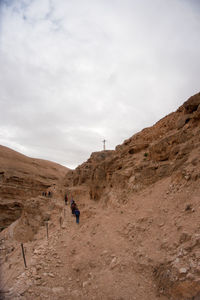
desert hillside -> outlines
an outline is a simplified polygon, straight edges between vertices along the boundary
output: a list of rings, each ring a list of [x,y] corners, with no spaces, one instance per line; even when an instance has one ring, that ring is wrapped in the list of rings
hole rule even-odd
[[[38,159],[30,158],[0,144],[0,228],[1,230],[9,225],[21,215],[24,203],[29,198],[38,196],[45,192],[52,190],[57,186],[62,183],[63,177],[70,170],[54,162]]]
[[[28,179],[41,182],[36,195],[22,192],[23,206],[17,219],[0,233],[1,285],[1,299],[43,299],[124,300],[200,300],[200,294],[200,169],[200,93],[191,97],[175,112],[171,113],[154,125],[139,132],[111,151],[94,152],[88,160],[74,170],[59,169],[57,175],[53,174],[52,165],[45,169],[46,175],[36,169]],[[23,172],[19,164],[14,165],[5,161],[3,167],[9,175],[3,174],[3,185],[9,194],[10,185],[4,180]],[[70,200],[72,195],[81,211],[80,224],[76,223],[69,206],[64,203],[65,192]],[[55,191],[51,197],[45,197],[41,192],[53,187]],[[22,255],[21,242],[24,246],[27,268],[25,268]],[[18,154],[24,168],[27,158]],[[38,161],[38,170],[44,166]]]

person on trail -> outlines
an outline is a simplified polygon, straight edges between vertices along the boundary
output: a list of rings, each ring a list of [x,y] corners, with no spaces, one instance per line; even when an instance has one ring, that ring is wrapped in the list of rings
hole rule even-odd
[[[76,203],[74,201],[71,205],[71,209],[73,216],[76,208],[77,209]]]
[[[65,194],[65,205],[67,205],[68,199],[67,194]]]
[[[79,224],[80,211],[79,210],[77,206],[74,211],[74,213],[76,217],[76,223]]]

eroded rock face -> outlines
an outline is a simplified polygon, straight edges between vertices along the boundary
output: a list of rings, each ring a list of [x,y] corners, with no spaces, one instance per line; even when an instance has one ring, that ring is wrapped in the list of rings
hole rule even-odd
[[[129,191],[137,191],[142,189],[151,184],[152,184],[165,177],[170,176],[178,171],[184,173],[184,170],[187,169],[189,158],[196,148],[200,147],[200,104],[200,93],[193,96],[187,101],[175,112],[170,114],[158,122],[153,126],[145,129],[134,135],[129,139],[125,141],[122,145],[117,146],[115,151],[103,151],[92,154],[89,160],[67,175],[65,182],[66,186],[76,186],[85,185],[89,187],[89,193],[92,200],[99,200],[104,195],[108,194],[108,191],[112,188],[119,191],[119,198],[122,193]]]
[[[104,187],[104,184],[106,184],[107,172],[107,165],[112,158],[115,151],[111,151],[107,150],[107,151],[96,152],[92,153],[90,158],[84,163],[78,167],[77,167],[75,171],[70,171],[66,176],[65,181],[65,185],[68,189],[73,186],[86,185],[88,188],[92,199],[97,200],[98,200],[101,195],[101,192]]]
[[[0,219],[1,228],[0,226],[0,231],[7,227],[13,222],[21,216],[22,211],[23,207],[22,203],[13,201],[8,202],[6,200],[3,204],[3,201],[0,205],[0,212],[1,216]]]
[[[55,199],[42,197],[39,196],[39,197],[27,199],[24,203],[24,206],[20,217],[16,222],[13,227],[13,235],[14,239],[23,242],[31,241],[34,237],[40,227],[45,225],[45,222],[49,221],[51,217],[51,212],[55,207]]]
[[[189,98],[183,105],[184,109],[184,113],[187,114],[191,114],[197,111],[198,109],[199,111],[200,97],[200,93],[197,94]]]
[[[17,219],[19,218],[22,212],[23,207],[26,200],[32,197],[36,197],[40,195],[52,186],[57,184],[61,181],[64,176],[68,171],[68,169],[62,166],[55,163],[37,159],[33,159],[25,156],[4,146],[0,146],[0,230],[4,229]]]

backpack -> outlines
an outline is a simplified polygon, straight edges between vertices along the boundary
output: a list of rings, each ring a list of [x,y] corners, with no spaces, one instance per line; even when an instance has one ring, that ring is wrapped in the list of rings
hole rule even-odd
[[[74,213],[75,213],[76,216],[80,216],[80,212],[77,208]]]

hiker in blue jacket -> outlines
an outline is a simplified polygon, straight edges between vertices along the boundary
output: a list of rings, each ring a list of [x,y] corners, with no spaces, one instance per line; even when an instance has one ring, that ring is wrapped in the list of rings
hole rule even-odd
[[[79,224],[80,211],[79,210],[77,206],[74,211],[74,213],[76,217],[76,223]]]

